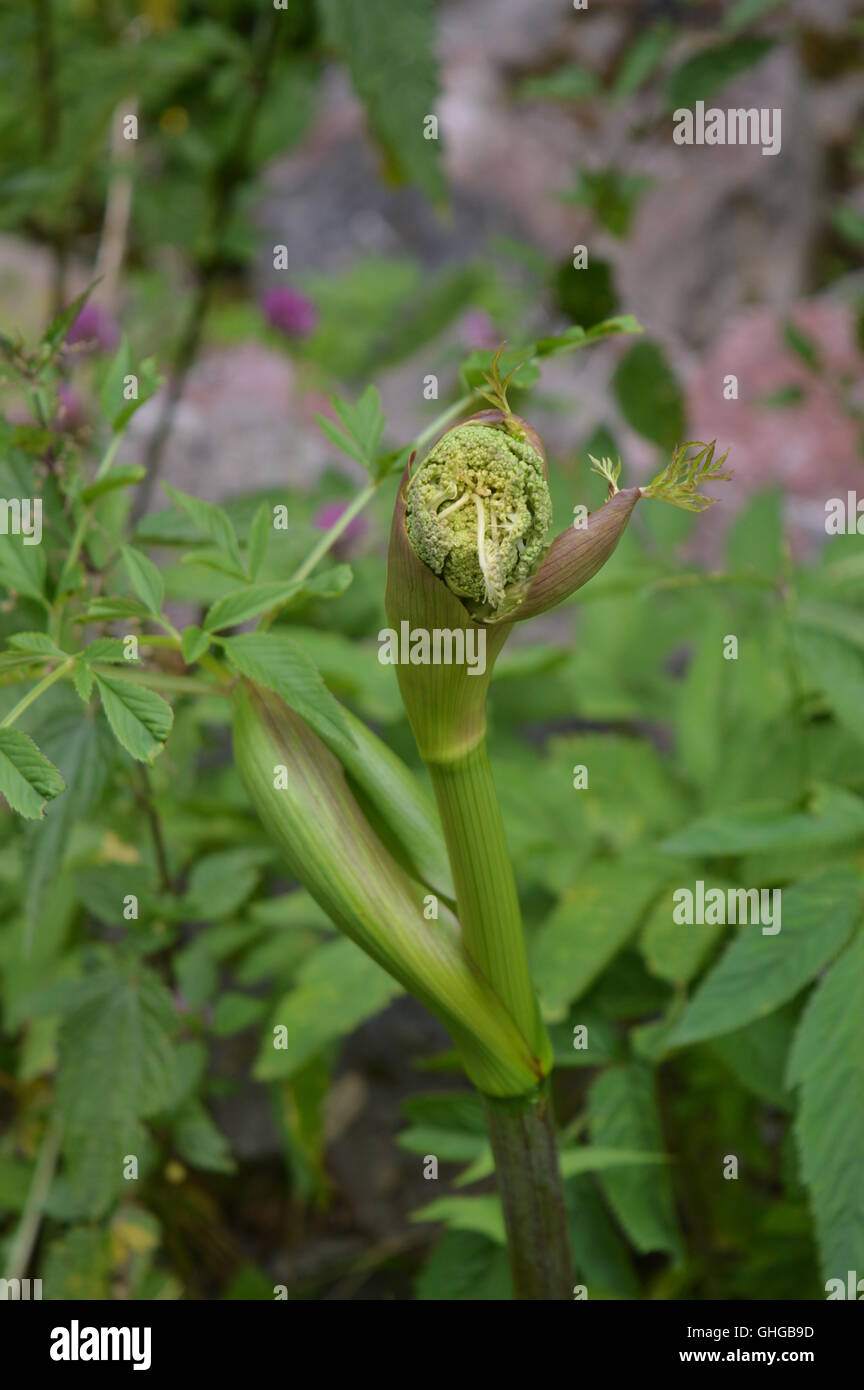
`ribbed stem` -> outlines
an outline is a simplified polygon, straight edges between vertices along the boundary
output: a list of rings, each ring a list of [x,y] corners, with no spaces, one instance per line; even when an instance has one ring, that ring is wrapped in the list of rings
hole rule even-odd
[[[562,1192],[548,1082],[533,1095],[510,1100],[485,1098],[486,1120],[493,1152],[508,1239],[515,1298],[522,1300],[563,1300],[572,1298],[573,1278],[566,1211]]]
[[[484,738],[475,747],[452,761],[428,763],[443,827],[456,890],[457,912],[465,948],[507,1008],[522,1033],[548,1069],[549,1045],[540,1018],[529,970],[523,928],[514,875],[506,843],[503,822],[495,791]]]

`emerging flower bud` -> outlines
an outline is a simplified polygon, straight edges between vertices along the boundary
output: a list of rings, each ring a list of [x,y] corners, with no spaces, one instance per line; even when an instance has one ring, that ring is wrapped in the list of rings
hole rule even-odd
[[[497,611],[503,602],[508,589],[529,579],[536,572],[545,550],[552,509],[542,450],[536,435],[514,416],[505,417],[499,412],[487,412],[451,429],[439,440],[411,478],[407,491],[405,521],[408,536],[415,553],[458,596]]]

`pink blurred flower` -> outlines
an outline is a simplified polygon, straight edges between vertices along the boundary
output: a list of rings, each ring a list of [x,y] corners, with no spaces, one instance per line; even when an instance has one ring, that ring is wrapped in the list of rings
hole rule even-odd
[[[88,302],[80,310],[69,331],[66,341],[71,345],[80,343],[106,353],[114,350],[119,345],[120,333],[116,320],[108,310],[97,303]]]
[[[475,309],[464,314],[460,323],[460,339],[464,347],[470,350],[492,350],[498,346],[499,338],[494,324],[488,314],[484,311]]]
[[[289,287],[277,287],[265,292],[262,303],[263,313],[271,325],[290,338],[305,338],[313,332],[317,324],[318,316],[316,307],[305,295]]]
[[[61,381],[58,386],[59,406],[54,422],[54,428],[58,430],[75,431],[85,420],[85,411],[83,401],[74,387],[65,381]]]
[[[366,520],[361,514],[351,520],[334,545],[334,549],[337,553],[351,548],[365,537],[368,528]],[[334,501],[323,504],[315,515],[313,523],[316,528],[325,531],[330,530],[345,512],[347,504],[342,502]]]

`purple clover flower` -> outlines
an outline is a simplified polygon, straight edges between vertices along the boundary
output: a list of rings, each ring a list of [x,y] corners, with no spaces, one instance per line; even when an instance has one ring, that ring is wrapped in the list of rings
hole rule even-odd
[[[309,336],[317,326],[318,314],[315,305],[302,293],[287,286],[273,288],[265,293],[262,303],[263,312],[270,325],[289,338],[301,339]]]
[[[80,310],[70,329],[66,340],[69,345],[80,343],[104,353],[112,352],[118,345],[120,340],[120,332],[115,318],[105,307],[93,302],[88,302]]]

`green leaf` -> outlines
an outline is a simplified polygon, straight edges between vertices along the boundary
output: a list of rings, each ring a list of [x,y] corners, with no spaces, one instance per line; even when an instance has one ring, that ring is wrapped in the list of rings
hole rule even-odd
[[[641,934],[640,949],[648,969],[657,977],[676,985],[684,985],[697,974],[714,944],[724,931],[723,924],[695,924],[682,926],[674,921],[674,888],[669,888],[658,901]],[[706,892],[716,888],[724,892],[733,885],[727,881],[715,878],[705,878]]]
[[[792,1006],[767,1015],[713,1040],[710,1045],[711,1050],[731,1071],[745,1090],[781,1110],[791,1110],[791,1094],[784,1080],[793,1033],[792,1010]]]
[[[609,1069],[597,1078],[589,1094],[588,1110],[591,1139],[598,1146],[663,1153],[664,1146],[653,1075],[650,1069],[637,1063]],[[676,1220],[671,1180],[665,1167],[654,1164],[621,1171],[603,1167],[599,1181],[614,1212],[638,1252],[663,1251],[677,1258],[681,1253],[681,1241]]]
[[[589,1176],[569,1178],[563,1184],[577,1279],[589,1285],[591,1296],[609,1294],[619,1298],[639,1298],[640,1289],[627,1248],[603,1203],[598,1201],[596,1184]]]
[[[654,342],[646,341],[633,346],[617,365],[613,380],[614,393],[625,420],[639,433],[665,450],[670,450],[686,436],[686,419],[684,397],[676,377],[669,366],[662,348]]]
[[[191,871],[186,892],[178,909],[178,915],[184,920],[211,922],[231,917],[254,892],[260,877],[261,865],[273,856],[269,849],[257,845],[218,851],[198,858]]]
[[[0,581],[10,590],[22,596],[44,602],[46,571],[46,561],[45,548],[41,545],[25,544],[25,535],[0,534]]]
[[[174,1011],[170,996],[153,972],[136,965],[126,970],[110,968],[90,982],[89,998],[65,1016],[60,1032],[56,1105],[64,1127],[64,1149],[69,1180],[80,1203],[89,1214],[99,1215],[108,1209],[115,1194],[123,1188],[123,1163],[126,1154],[141,1155],[140,1120],[156,1113],[167,1104],[172,1093]]]
[[[265,559],[273,527],[273,514],[271,506],[267,503],[263,503],[256,512],[248,533],[246,557],[248,572],[251,580],[255,580]]]
[[[855,208],[847,204],[837,204],[833,210],[832,221],[835,228],[848,242],[857,247],[864,247],[864,215]]]
[[[567,64],[550,73],[524,79],[519,85],[518,94],[520,98],[549,101],[563,101],[580,100],[597,94],[600,89],[600,83],[596,74],[590,70],[577,64]]]
[[[184,629],[181,638],[181,652],[187,665],[191,665],[198,661],[203,654],[208,650],[211,644],[211,636],[198,627],[193,625]]]
[[[164,490],[172,500],[214,544],[226,563],[228,569],[236,578],[245,581],[247,577],[233,525],[227,513],[223,508],[180,491],[163,482]]]
[[[560,334],[539,339],[534,346],[534,355],[541,359],[573,351],[607,337],[625,334],[641,334],[644,330],[633,315],[624,314],[604,319],[587,329],[575,325]]]
[[[249,1028],[268,1008],[267,1000],[233,991],[227,991],[218,998],[213,1014],[211,1026],[213,1034],[218,1037],[231,1036]]]
[[[451,1229],[444,1233],[423,1265],[415,1284],[415,1298],[421,1301],[501,1301],[512,1299],[512,1281],[507,1253],[500,1243],[473,1232]]]
[[[368,385],[354,406],[336,395],[331,396],[331,405],[343,427],[342,429],[320,414],[315,414],[318,424],[325,436],[343,452],[366,468],[369,473],[374,476],[378,446],[387,420],[381,408],[380,396],[376,387]]]
[[[63,862],[64,850],[73,826],[91,811],[103,792],[115,746],[101,712],[92,717],[69,692],[68,700],[59,709],[52,707],[44,722],[39,724],[37,733],[42,746],[59,768],[67,785],[67,791],[54,805],[44,824],[34,828],[32,853],[28,863],[25,907],[28,926],[32,931],[40,923],[49,887],[55,882]],[[73,674],[83,669],[76,664]]]
[[[648,904],[669,879],[670,871],[664,864],[643,860],[624,861],[595,864],[583,872],[577,885],[562,898],[535,939],[532,954],[532,971],[546,1018],[562,1018],[570,1001],[582,995],[634,933]]]
[[[8,639],[9,646],[20,650],[50,657],[54,659],[64,660],[67,656],[52,640],[47,634],[40,632],[21,632],[11,635]]]
[[[125,650],[125,638],[101,637],[89,644],[80,656],[80,660],[88,664],[99,662],[134,665],[140,665],[140,660],[127,657]]]
[[[861,912],[860,880],[848,870],[830,870],[782,890],[781,931],[775,935],[765,935],[757,924],[738,928],[738,935],[700,986],[666,1041],[670,1049],[726,1034],[768,1014],[792,998],[840,952]]]
[[[128,340],[125,335],[106,372],[100,392],[100,405],[105,419],[115,434],[119,433],[141,406],[155,394],[161,384],[161,378],[157,370],[155,358],[148,358],[141,363],[137,371],[133,371]],[[126,379],[129,375],[138,378],[132,388],[136,393],[134,397],[126,399]]]
[[[161,614],[165,591],[163,577],[157,566],[142,552],[125,544],[122,549],[122,557],[133,588],[139,599],[154,616]]]
[[[349,586],[353,576],[349,565],[339,565],[311,578],[300,581],[288,581],[246,586],[219,599],[209,608],[204,621],[204,628],[209,633],[240,624],[276,606],[282,606],[293,600],[312,598],[334,598],[340,596]]]
[[[137,600],[121,597],[107,596],[94,599],[83,615],[83,620],[89,622],[112,621],[117,619],[130,618],[146,619],[149,615],[149,609]]]
[[[117,740],[137,760],[151,763],[162,750],[173,723],[172,707],[155,692],[133,682],[96,672],[96,682],[108,722]]]
[[[141,465],[119,465],[114,467],[101,478],[95,480],[82,489],[81,498],[83,502],[89,503],[110,492],[137,484],[146,476],[146,468]]]
[[[49,361],[54,356],[66,337],[75,320],[98,282],[94,282],[77,297],[53,319],[42,338],[41,344]]]
[[[812,685],[823,693],[839,723],[857,740],[864,742],[864,656],[847,642],[827,632],[799,627],[795,637],[796,648]]]
[[[320,731],[326,739],[337,739],[351,746],[353,739],[338,703],[326,688],[315,665],[290,638],[278,633],[254,632],[220,640],[223,648],[233,666],[242,674],[276,692],[314,729]]]
[[[292,1075],[329,1043],[346,1034],[380,1010],[402,990],[398,984],[350,941],[339,939],[323,945],[300,969],[295,987],[278,1004],[272,1018],[272,1027],[265,1031],[253,1074],[258,1080],[271,1080]],[[274,1046],[277,1038],[272,1029],[281,1026],[287,1030],[283,1046]]]
[[[800,1086],[800,1104],[795,1130],[803,1178],[809,1190],[824,1277],[846,1279],[847,1271],[864,1269],[864,1185],[861,1180],[861,1157],[864,1152],[864,936],[860,932],[813,992],[796,1033],[788,1068],[788,1083]]]
[[[517,388],[526,389],[535,384],[540,375],[539,368],[531,360],[535,353],[535,345],[531,344],[523,347],[505,349],[498,360],[498,368],[502,376],[511,376],[510,389]],[[496,355],[492,350],[477,349],[460,366],[460,379],[467,390],[482,388]],[[584,336],[584,329],[571,330]]]
[[[757,853],[762,851],[828,848],[848,843],[864,834],[864,800],[840,788],[817,785],[803,810],[790,810],[776,803],[747,806],[738,811],[718,812],[700,818],[662,843],[664,852],[715,857]]]
[[[12,810],[29,819],[43,819],[45,803],[65,791],[65,784],[58,770],[40,751],[34,741],[17,729],[0,727],[0,791]]]
[[[645,175],[631,174],[612,168],[598,170],[582,169],[577,173],[573,188],[560,195],[561,201],[590,208],[598,222],[616,237],[625,237],[629,234],[634,213],[639,199],[651,184],[653,179]]]
[[[343,51],[354,88],[365,107],[370,130],[385,155],[386,171],[399,182],[418,185],[432,200],[440,201],[444,191],[439,139],[424,139],[424,118],[439,109],[434,10],[430,0],[401,0],[395,8],[389,0],[320,0],[327,38]]]
[[[616,101],[625,100],[639,90],[657,68],[677,35],[676,26],[664,20],[656,23],[635,37],[627,51],[616,74],[611,94]]]
[[[443,1196],[413,1214],[411,1219],[418,1222],[445,1222],[451,1231],[471,1232],[483,1236],[502,1246],[506,1245],[504,1221],[500,1200],[496,1194],[473,1196]]]
[[[729,81],[748,71],[762,60],[773,46],[772,40],[759,38],[743,38],[707,47],[686,60],[671,76],[666,85],[667,107],[674,109],[693,106],[698,99],[705,101]]]
[[[94,1226],[73,1226],[52,1242],[47,1250],[43,1275],[44,1296],[53,1301],[83,1300],[100,1301],[109,1299],[111,1295],[111,1238],[108,1230]]]
[[[820,351],[817,342],[789,319],[783,324],[783,335],[786,346],[809,368],[815,373],[819,373],[822,369],[822,363]]]
[[[231,1173],[237,1170],[227,1140],[215,1124],[201,1101],[191,1099],[174,1118],[172,1129],[173,1138],[179,1156],[193,1167],[204,1171],[224,1173]]]

